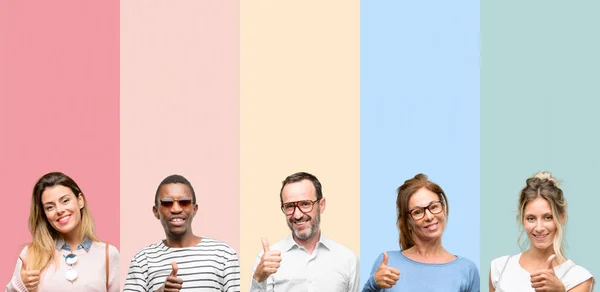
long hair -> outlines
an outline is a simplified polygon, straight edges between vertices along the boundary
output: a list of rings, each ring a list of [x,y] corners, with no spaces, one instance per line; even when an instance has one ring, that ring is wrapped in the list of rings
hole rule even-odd
[[[75,228],[79,228],[81,236],[86,236],[93,241],[99,241],[94,232],[94,225],[92,217],[87,207],[87,202],[83,193],[74,180],[62,173],[58,172],[51,172],[41,177],[37,182],[34,187],[31,199],[31,204],[29,220],[29,229],[32,235],[32,241],[28,246],[26,261],[28,268],[35,270],[43,270],[53,261],[56,247],[56,241],[63,236],[51,226],[46,217],[42,203],[42,194],[46,188],[61,185],[68,188],[75,194],[76,198],[83,197],[84,207],[80,210],[81,214],[81,223]]]
[[[399,243],[403,251],[415,245],[415,243],[409,228],[408,203],[413,194],[417,192],[419,189],[424,188],[438,195],[440,202],[441,200],[444,207],[445,216],[443,220],[446,220],[449,212],[449,207],[447,198],[444,192],[440,186],[428,180],[427,175],[420,173],[413,178],[405,181],[397,190],[397,224],[399,231]]]
[[[540,197],[546,200],[551,207],[553,220],[557,229],[553,242],[553,249],[559,263],[566,261],[563,248],[564,228],[567,218],[567,202],[564,197],[563,192],[558,186],[558,181],[548,172],[538,172],[532,177],[527,179],[525,187],[521,190],[519,200],[519,212],[517,216],[518,224],[523,228],[524,212],[528,203]],[[517,239],[518,246],[523,250],[525,245],[521,239],[525,231],[521,227],[521,232]]]

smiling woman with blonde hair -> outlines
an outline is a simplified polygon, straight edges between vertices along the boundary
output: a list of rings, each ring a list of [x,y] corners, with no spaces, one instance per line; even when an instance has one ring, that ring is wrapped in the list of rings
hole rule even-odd
[[[529,244],[528,249],[519,254],[497,258],[492,261],[491,266],[489,284],[490,291],[502,292],[511,291],[551,291],[588,292],[592,290],[594,283],[593,275],[584,268],[577,265],[565,257],[563,248],[564,230],[567,219],[567,203],[562,191],[558,186],[558,181],[548,172],[539,172],[526,181],[526,186],[520,191],[517,220],[523,228],[522,232],[517,241],[523,251],[523,247],[521,239],[524,233]]]
[[[8,291],[119,291],[119,253],[114,246],[100,242],[94,232],[94,224],[83,193],[75,182],[65,174],[58,172],[52,172],[41,177],[34,187],[31,199],[31,206],[29,220],[29,228],[32,235],[32,241],[22,251],[17,262],[12,279],[5,289]]]

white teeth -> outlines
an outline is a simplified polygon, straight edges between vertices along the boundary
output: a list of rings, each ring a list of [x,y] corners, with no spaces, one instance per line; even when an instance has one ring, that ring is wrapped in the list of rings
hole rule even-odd
[[[169,221],[174,222],[180,222],[184,220],[180,218],[179,218],[174,218]]]

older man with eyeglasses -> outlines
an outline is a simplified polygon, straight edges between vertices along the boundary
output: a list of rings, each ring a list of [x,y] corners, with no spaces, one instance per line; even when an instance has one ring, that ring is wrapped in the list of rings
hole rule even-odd
[[[125,285],[124,291],[152,291],[165,292],[185,290],[190,291],[202,291],[206,290],[234,292],[239,292],[239,265],[237,253],[232,247],[225,243],[208,237],[198,237],[192,231],[192,220],[197,212],[198,207],[194,190],[189,181],[181,175],[171,175],[161,182],[156,192],[153,212],[155,216],[161,223],[165,232],[166,239],[143,249],[135,255],[131,262]]]
[[[302,171],[289,176],[283,181],[280,193],[281,209],[286,217],[287,224],[291,231],[290,236],[270,246],[266,240],[262,239],[263,251],[258,254],[253,267],[253,277],[250,292],[286,292],[303,291],[352,292],[359,292],[359,261],[354,252],[347,248],[322,235],[320,228],[320,216],[326,208],[326,200],[323,196],[320,181],[313,175]]]

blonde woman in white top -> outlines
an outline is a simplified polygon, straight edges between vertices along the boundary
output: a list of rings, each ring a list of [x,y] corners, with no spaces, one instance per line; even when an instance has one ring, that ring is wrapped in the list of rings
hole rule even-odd
[[[593,275],[583,267],[577,265],[571,260],[565,258],[563,250],[563,230],[567,217],[567,204],[562,191],[558,186],[557,180],[547,172],[540,172],[527,180],[526,185],[521,191],[519,201],[519,211],[517,219],[523,226],[523,231],[527,236],[529,243],[529,248],[520,254],[500,257],[493,260],[491,264],[489,287],[490,291],[503,292],[509,291],[586,292],[592,291],[594,283]],[[522,233],[518,240],[521,243]]]

